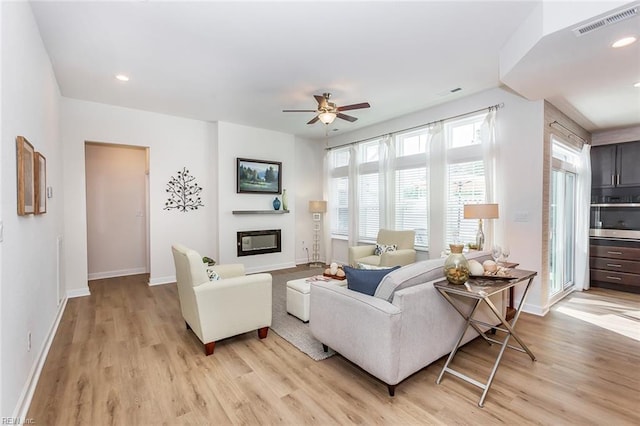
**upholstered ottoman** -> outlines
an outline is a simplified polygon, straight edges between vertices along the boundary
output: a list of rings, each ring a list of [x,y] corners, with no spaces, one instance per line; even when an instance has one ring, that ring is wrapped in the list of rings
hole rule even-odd
[[[305,322],[309,321],[310,290],[313,280],[312,278],[303,278],[301,279],[292,280],[287,282],[286,297],[286,308],[287,312]],[[346,286],[347,284],[346,280],[332,280],[327,281],[340,286]]]

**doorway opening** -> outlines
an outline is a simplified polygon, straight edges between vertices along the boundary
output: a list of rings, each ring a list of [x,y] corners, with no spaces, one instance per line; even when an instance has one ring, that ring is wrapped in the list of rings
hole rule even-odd
[[[85,142],[86,211],[87,217],[87,245],[88,279],[92,280],[130,275],[149,273],[150,269],[149,240],[149,187],[148,148],[133,146],[91,142]]]

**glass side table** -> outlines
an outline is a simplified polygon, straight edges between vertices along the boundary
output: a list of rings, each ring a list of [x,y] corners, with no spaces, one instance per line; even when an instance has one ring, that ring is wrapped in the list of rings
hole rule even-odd
[[[509,272],[511,278],[505,279],[471,278],[463,285],[454,285],[445,280],[434,283],[434,286],[439,292],[456,310],[466,321],[461,331],[460,335],[435,383],[440,384],[445,373],[449,373],[484,390],[477,406],[484,407],[484,401],[492,383],[506,347],[528,354],[533,362],[537,359],[516,333],[514,329],[532,282],[538,272],[514,269]],[[470,326],[489,344],[495,343],[501,345],[500,349],[488,379],[486,383],[482,383],[462,373],[451,368],[450,364],[460,346],[465,333]],[[489,298],[493,295],[512,288],[516,285],[526,281],[526,286],[519,305],[511,321],[506,319]],[[473,318],[482,303],[486,303],[501,324],[497,326]],[[456,295],[475,300],[470,311],[465,313],[454,301],[451,295]],[[489,337],[481,330],[480,325],[506,333],[503,341]],[[509,344],[511,336],[515,339],[520,346],[513,346]]]

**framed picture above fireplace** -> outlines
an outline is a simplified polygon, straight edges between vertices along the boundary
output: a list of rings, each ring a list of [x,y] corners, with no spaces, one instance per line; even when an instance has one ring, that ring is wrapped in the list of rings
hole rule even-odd
[[[260,160],[241,158],[237,158],[237,173],[236,177],[237,187],[237,193],[257,193],[280,194],[282,191],[282,162]]]

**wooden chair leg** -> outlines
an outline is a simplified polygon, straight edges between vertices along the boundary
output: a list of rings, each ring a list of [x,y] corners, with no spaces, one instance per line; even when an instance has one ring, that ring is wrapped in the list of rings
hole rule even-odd
[[[395,395],[395,391],[396,385],[387,385],[389,394],[389,396],[393,397]]]
[[[212,355],[214,352],[216,342],[214,341],[215,342],[206,343],[204,344],[205,352],[206,356]]]
[[[267,337],[269,327],[264,327],[259,329],[258,330],[258,335],[260,339],[263,339]]]

